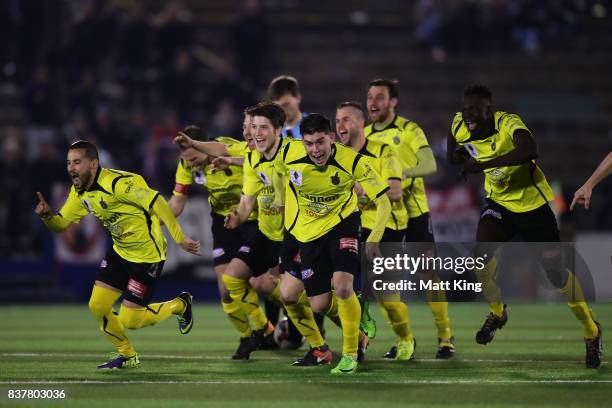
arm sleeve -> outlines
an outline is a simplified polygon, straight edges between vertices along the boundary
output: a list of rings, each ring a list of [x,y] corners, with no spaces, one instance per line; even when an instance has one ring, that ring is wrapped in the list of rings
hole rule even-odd
[[[124,203],[134,205],[142,208],[149,212],[160,193],[150,188],[142,177],[138,175],[134,175],[129,177],[122,177],[117,181],[113,191],[118,200]]]
[[[170,207],[164,198],[159,194],[152,205],[151,212],[157,215],[161,221],[165,224],[168,230],[174,241],[178,244],[182,243],[184,236],[183,232],[180,225],[176,219]]]
[[[436,162],[433,152],[430,147],[423,147],[416,152],[417,164],[415,167],[409,168],[405,170],[403,175],[405,179],[406,178],[421,177],[434,173],[437,169]]]
[[[390,216],[392,211],[391,203],[386,194],[381,195],[373,201],[376,205],[376,215],[375,222],[370,234],[367,238],[366,242],[380,242],[384,233],[385,227]]]
[[[384,194],[389,188],[388,183],[368,164],[366,162],[361,155],[357,155],[353,167],[353,175],[355,179],[361,186],[368,197],[373,201]]]
[[[173,191],[173,195],[185,195],[189,192],[190,187],[193,183],[193,175],[189,170],[186,163],[183,159],[180,159],[177,168],[175,176],[175,186]]]
[[[401,166],[396,150],[389,146],[385,144],[382,148],[380,159],[382,160],[381,176],[383,180],[396,179],[401,181],[402,175]]]
[[[248,153],[245,159],[243,170],[243,194],[249,196],[256,196],[259,192],[263,186],[263,183],[257,174],[252,166],[250,158],[251,153]]]
[[[59,212],[59,216],[66,222],[78,224],[82,218],[89,214],[89,212],[81,200],[78,196],[73,186],[62,208]],[[64,222],[54,219],[51,223],[60,223]]]
[[[278,207],[283,207],[285,203],[286,172],[287,170],[281,154],[278,154],[275,160],[274,167],[273,178],[272,182],[274,187],[275,197],[274,204]]]
[[[218,138],[217,140],[225,145],[228,155],[234,157],[243,157],[245,153],[247,146],[246,141],[240,141],[230,138]]]
[[[512,136],[518,130],[525,130],[531,134],[530,130],[527,127],[518,115],[514,114],[504,114],[500,119],[501,123],[499,125],[499,129],[503,128],[507,129],[508,133]]]
[[[51,230],[55,232],[59,232],[63,231],[69,227],[72,223],[64,218],[59,214],[46,218],[42,218],[43,223]]]

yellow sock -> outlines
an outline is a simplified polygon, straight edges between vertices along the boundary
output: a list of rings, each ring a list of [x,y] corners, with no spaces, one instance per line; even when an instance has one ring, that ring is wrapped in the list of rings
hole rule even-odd
[[[280,279],[278,279],[273,290],[270,294],[267,295],[266,299],[270,301],[278,306],[282,308],[284,306],[281,299],[280,288]]]
[[[593,314],[585,300],[581,284],[574,274],[568,270],[568,277],[566,285],[558,291],[567,297],[568,301],[568,306],[577,319],[582,323],[584,332],[584,338],[591,339],[598,335],[598,330],[593,318]]]
[[[268,322],[265,313],[259,303],[259,297],[248,281],[237,278],[224,274],[223,279],[232,299],[237,303],[249,318],[253,330],[260,330],[265,328]]]
[[[121,295],[121,293],[98,286],[94,285],[92,293],[89,302],[89,309],[98,322],[100,330],[103,334],[117,349],[122,356],[130,357],[136,353],[125,334],[123,325],[114,313],[112,308],[114,304]]]
[[[429,306],[433,315],[435,324],[437,331],[438,337],[441,339],[450,339],[452,335],[448,313],[448,302],[437,302],[429,302]],[[503,304],[502,306],[502,312],[503,310]]]
[[[305,292],[303,291],[296,304],[285,305],[285,308],[289,317],[300,333],[304,336],[311,347],[314,348],[322,346],[325,342],[319,330]]]
[[[413,341],[413,335],[410,326],[410,321],[408,307],[404,302],[396,301],[392,302],[388,301],[384,301],[379,304],[383,313],[383,314],[400,340],[404,340]]]
[[[180,298],[176,298],[166,302],[150,304],[146,307],[138,308],[133,308],[122,305],[118,316],[124,327],[130,329],[137,329],[154,325],[164,320],[173,315],[182,313],[185,309],[185,303]]]
[[[478,279],[482,284],[482,289],[486,300],[488,301],[490,310],[494,315],[501,316],[503,313],[503,304],[501,301],[501,292],[495,281],[497,269],[497,262],[496,257],[492,257],[488,263],[481,269],[474,269],[475,273]]]
[[[337,299],[338,303],[338,312],[342,326],[343,342],[343,354],[348,354],[353,356],[357,356],[359,332],[361,313],[361,309],[359,301],[354,292],[348,299]]]
[[[248,317],[244,311],[237,302],[233,301],[230,303],[224,303],[223,301],[221,302],[224,312],[232,324],[240,334],[241,337],[246,337],[250,336],[251,332],[249,324]]]
[[[338,311],[338,299],[336,296],[334,291],[332,291],[331,294],[331,299],[329,309],[325,313],[328,318],[335,324],[340,328],[342,328],[341,320]]]

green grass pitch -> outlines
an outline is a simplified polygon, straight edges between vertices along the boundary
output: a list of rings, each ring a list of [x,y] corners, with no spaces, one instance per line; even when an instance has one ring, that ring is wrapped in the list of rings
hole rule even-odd
[[[229,359],[237,344],[237,338],[218,305],[196,305],[194,330],[186,336],[179,336],[175,319],[169,319],[158,326],[130,332],[130,338],[140,354],[141,368],[98,373],[94,367],[105,360],[112,348],[100,334],[85,305],[51,306],[0,307],[0,407],[44,406],[93,407],[209,407],[222,406],[246,408],[257,407],[407,407],[556,407],[560,406],[597,407],[607,406],[612,398],[612,373],[607,362],[598,370],[584,369],[584,346],[579,325],[563,304],[509,304],[509,323],[488,346],[479,346],[472,340],[487,311],[486,304],[450,304],[450,314],[458,351],[454,359],[447,361],[435,360],[436,336],[430,312],[426,305],[410,305],[413,329],[418,343],[415,362],[386,361],[381,357],[393,341],[392,331],[372,305],[379,324],[379,335],[372,343],[357,374],[344,377],[330,376],[329,367],[295,368],[289,364],[306,351],[261,351],[253,353],[250,361],[233,361]],[[65,400],[8,400],[8,389],[41,389],[66,390]],[[593,308],[606,333],[612,331],[612,304],[595,304]],[[340,351],[340,333],[330,321],[326,321],[329,343],[333,350]]]

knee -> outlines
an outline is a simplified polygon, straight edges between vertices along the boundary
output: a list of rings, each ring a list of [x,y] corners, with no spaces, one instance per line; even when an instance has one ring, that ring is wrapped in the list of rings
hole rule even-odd
[[[329,301],[328,301],[324,299],[319,299],[315,297],[313,298],[309,298],[310,305],[313,312],[315,313],[324,314],[328,311],[329,307]]]
[[[283,291],[281,287],[281,300],[284,305],[293,305],[298,303],[299,298],[299,294],[292,293],[291,291]]]
[[[128,329],[136,329],[142,327],[142,323],[144,315],[145,309],[139,309],[129,308],[122,306],[119,313],[118,317],[123,326]]]
[[[352,287],[347,285],[342,285],[344,286],[340,286],[335,289],[336,296],[340,299],[348,299],[354,292]]]
[[[90,298],[88,305],[88,307],[91,313],[95,316],[103,316],[110,312],[112,309],[112,305],[109,305],[103,302],[101,302],[93,298]]]

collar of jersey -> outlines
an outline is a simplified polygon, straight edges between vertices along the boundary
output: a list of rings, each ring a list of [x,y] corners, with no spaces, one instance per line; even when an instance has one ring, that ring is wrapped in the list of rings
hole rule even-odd
[[[372,123],[372,133],[382,132],[388,130],[388,129],[397,128],[396,121],[398,116],[396,114],[393,119],[385,128],[381,129],[376,129],[374,125],[374,123]]]
[[[83,189],[78,191],[78,194],[81,195],[86,192],[99,191],[100,191],[104,192],[108,194],[108,193],[103,187],[102,188],[98,182],[99,177],[103,169],[102,167],[99,167],[94,178],[94,180],[91,186],[87,189]]]
[[[285,140],[281,137],[276,151],[272,157],[271,159],[267,159],[262,152],[261,154],[260,152],[260,158],[259,163],[261,163],[269,161],[274,161],[280,150],[283,145],[283,140]]]
[[[467,142],[478,140],[485,140],[498,133],[497,125],[494,120],[493,123],[493,127],[489,129],[489,131],[487,135],[483,137],[479,138],[473,138],[468,128],[469,138],[464,141]],[[463,125],[467,128],[467,126],[464,120]]]

